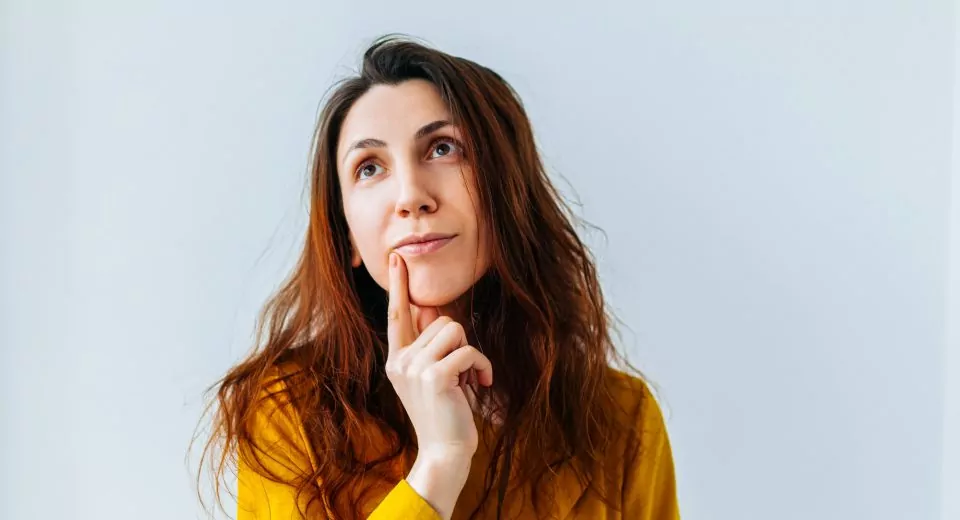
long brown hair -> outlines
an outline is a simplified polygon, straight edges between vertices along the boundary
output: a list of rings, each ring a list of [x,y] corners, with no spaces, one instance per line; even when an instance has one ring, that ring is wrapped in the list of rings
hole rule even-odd
[[[344,518],[359,516],[361,498],[354,493],[374,476],[393,483],[405,475],[397,473],[416,451],[416,434],[383,371],[386,358],[386,294],[363,267],[351,267],[351,250],[336,169],[336,148],[342,123],[352,104],[373,86],[420,78],[433,84],[464,133],[464,158],[477,174],[481,221],[491,236],[491,267],[470,292],[471,313],[478,346],[494,364],[494,387],[480,390],[500,398],[502,424],[496,429],[479,512],[496,487],[498,517],[509,482],[539,486],[545,476],[568,464],[584,485],[600,489],[590,476],[614,473],[604,469],[604,451],[624,428],[614,422],[614,398],[605,381],[611,363],[629,366],[612,343],[613,318],[605,306],[593,258],[576,232],[577,218],[550,181],[538,153],[528,117],[517,94],[498,73],[466,59],[449,55],[407,37],[387,36],[376,40],[364,54],[359,74],[334,86],[320,114],[312,150],[309,223],[302,252],[291,276],[263,309],[257,328],[257,349],[216,383],[212,434],[202,456],[211,463],[218,483],[236,463],[238,453],[268,456],[269,446],[259,445],[250,420],[261,401],[264,382],[278,366],[294,367],[282,373],[289,396],[283,402],[295,408],[311,451],[302,455],[312,463],[294,475],[267,475],[295,487],[308,506]],[[379,430],[388,445],[375,456],[364,456],[357,442],[372,428]]]

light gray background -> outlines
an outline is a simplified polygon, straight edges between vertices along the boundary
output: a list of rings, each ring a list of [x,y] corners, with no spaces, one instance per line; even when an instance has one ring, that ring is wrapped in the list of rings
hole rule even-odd
[[[255,312],[292,264],[305,220],[302,194],[310,136],[319,100],[332,81],[353,68],[364,45],[382,32],[408,32],[500,71],[523,95],[551,172],[567,179],[584,204],[582,214],[608,232],[607,243],[592,235],[609,299],[629,327],[625,348],[662,390],[678,471],[685,519],[960,519],[960,302],[957,136],[957,8],[951,1],[709,0],[654,2],[313,2],[7,2],[0,8],[0,470],[0,517],[7,519],[180,519],[200,516],[185,456],[207,386],[248,349]]]

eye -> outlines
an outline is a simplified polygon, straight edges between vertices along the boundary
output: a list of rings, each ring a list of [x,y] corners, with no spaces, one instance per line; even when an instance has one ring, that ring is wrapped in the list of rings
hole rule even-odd
[[[369,178],[380,173],[383,169],[381,166],[373,162],[365,162],[358,167],[356,171],[356,177],[361,180]]]
[[[457,141],[451,138],[442,138],[435,141],[431,146],[431,152],[430,159],[445,157],[462,151],[461,147]]]

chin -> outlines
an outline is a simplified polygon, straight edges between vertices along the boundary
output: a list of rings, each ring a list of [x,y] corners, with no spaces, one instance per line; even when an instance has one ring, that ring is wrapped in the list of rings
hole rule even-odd
[[[409,274],[409,295],[411,303],[423,307],[438,307],[447,305],[454,302],[470,289],[471,279],[466,276],[447,275],[443,276],[437,276],[433,273],[418,273],[414,271]]]

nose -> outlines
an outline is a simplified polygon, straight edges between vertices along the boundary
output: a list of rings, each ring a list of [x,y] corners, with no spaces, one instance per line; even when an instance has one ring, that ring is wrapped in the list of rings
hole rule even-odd
[[[415,164],[410,164],[396,169],[394,177],[398,184],[398,192],[395,209],[398,216],[405,217],[416,216],[435,212],[437,208],[437,201],[431,192],[427,182],[427,173]]]

